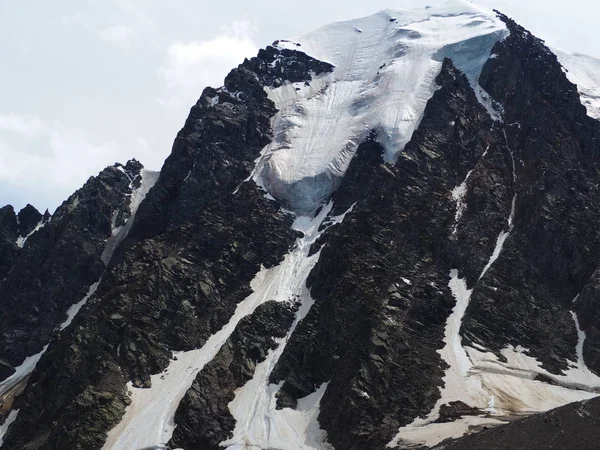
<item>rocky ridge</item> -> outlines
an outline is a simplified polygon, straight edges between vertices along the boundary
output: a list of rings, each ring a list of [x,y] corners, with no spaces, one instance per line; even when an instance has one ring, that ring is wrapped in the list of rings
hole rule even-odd
[[[229,319],[238,303],[250,293],[249,284],[262,265],[269,267],[280,261],[298,234],[290,228],[292,220],[251,181],[245,182],[252,169],[252,164],[271,137],[270,120],[275,111],[263,88],[264,83],[277,83],[280,76],[310,81],[312,73],[331,70],[331,65],[315,61],[300,52],[285,51],[286,59],[278,57],[281,52],[271,48],[246,61],[229,74],[222,89],[206,88],[179,134],[157,181],[138,210],[129,234],[116,252],[96,292],[69,328],[51,345],[32,374],[27,388],[15,406],[22,410],[6,436],[4,448],[101,448],[108,432],[119,420],[130,401],[125,384],[132,379],[134,387],[150,387],[150,375],[161,372],[169,365],[172,351],[198,348]]]

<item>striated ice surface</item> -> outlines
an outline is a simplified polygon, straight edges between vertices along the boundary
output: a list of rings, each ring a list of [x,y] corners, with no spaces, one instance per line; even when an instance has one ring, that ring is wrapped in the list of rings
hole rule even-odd
[[[385,149],[385,159],[390,162],[395,160],[419,125],[427,103],[437,88],[435,81],[445,57],[451,58],[456,66],[466,73],[478,96],[491,114],[497,115],[477,82],[483,64],[489,59],[492,46],[509,33],[492,11],[481,9],[466,1],[454,0],[441,6],[412,10],[385,10],[365,18],[327,25],[302,36],[279,42],[278,47],[303,51],[314,58],[334,64],[334,72],[317,77],[307,86],[300,82],[266,90],[280,111],[273,120],[275,139],[262,152],[252,177],[272,195],[286,204],[288,208],[300,213],[311,213],[337,187],[359,145],[372,129],[377,132],[379,141]]]

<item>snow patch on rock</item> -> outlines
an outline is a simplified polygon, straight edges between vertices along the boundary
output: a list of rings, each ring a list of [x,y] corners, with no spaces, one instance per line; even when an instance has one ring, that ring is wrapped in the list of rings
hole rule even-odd
[[[25,236],[19,236],[16,241],[16,245],[20,248],[23,248],[25,244],[29,237],[30,237],[36,232],[45,226],[50,220],[44,220],[44,218],[42,218],[32,231]]]
[[[159,178],[160,172],[142,169],[140,173],[141,178],[140,185],[137,189],[133,189],[130,195],[130,204],[129,202],[130,217],[124,225],[119,227],[116,226],[114,220],[111,233],[101,257],[102,261],[107,265],[115,251],[121,243],[127,236],[133,224],[138,207],[145,198],[150,189],[153,187]],[[117,167],[126,174],[128,173],[120,167]],[[133,186],[133,180],[131,180],[130,186]]]
[[[0,448],[3,444],[3,439],[9,427],[16,419],[18,415],[19,410],[14,410],[10,412],[8,416],[4,422],[0,427]]]

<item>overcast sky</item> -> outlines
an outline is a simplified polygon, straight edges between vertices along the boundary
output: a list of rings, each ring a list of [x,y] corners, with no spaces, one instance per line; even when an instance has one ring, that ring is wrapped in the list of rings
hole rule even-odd
[[[444,0],[301,0],[297,1],[263,0],[245,1],[169,0],[0,0],[0,206],[9,203],[19,209],[29,202],[40,209],[49,208],[51,212],[71,193],[107,165],[136,157],[148,168],[159,170],[169,153],[174,136],[184,122],[190,108],[206,85],[218,87],[230,69],[276,39],[294,36],[326,23],[365,16],[386,8],[408,8],[439,4]],[[552,45],[567,51],[586,53],[600,58],[600,3],[596,0],[479,0],[478,4],[502,10]]]

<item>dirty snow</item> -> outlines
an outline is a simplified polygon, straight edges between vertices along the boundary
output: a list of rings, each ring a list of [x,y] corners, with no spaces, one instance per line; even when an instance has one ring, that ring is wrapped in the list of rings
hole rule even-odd
[[[175,353],[176,358],[164,372],[151,377],[152,385],[151,389],[138,389],[128,383],[132,401],[120,423],[109,432],[103,450],[125,450],[164,445],[170,440],[175,427],[174,418],[177,407],[198,373],[213,359],[234,330],[241,319],[249,315],[261,304],[270,300],[289,302],[299,295],[303,305],[298,312],[296,322],[307,313],[312,301],[305,288],[306,277],[318,259],[318,254],[307,257],[310,246],[324,230],[318,230],[332,208],[331,203],[322,209],[317,217],[298,216],[294,222],[293,228],[303,232],[304,236],[298,239],[295,246],[278,266],[260,270],[251,283],[252,294],[239,303],[232,318],[200,348],[192,351]],[[305,438],[318,441],[320,435],[314,424],[322,391],[317,392],[305,399],[298,417],[273,415],[272,424],[284,423],[287,428],[281,433],[309,433]],[[247,413],[258,406],[253,401],[245,408],[234,409],[234,415],[240,422],[253,424],[252,415],[241,415],[243,411]],[[257,374],[261,373],[259,368],[269,364],[274,356],[272,351],[267,360],[256,369]],[[264,392],[258,391],[252,394],[264,399]],[[254,380],[264,381],[263,375],[256,375]],[[246,437],[245,425],[242,432],[237,432]],[[340,218],[334,218],[333,223],[339,222]],[[253,434],[255,429],[250,425]]]
[[[325,26],[303,36],[280,42],[278,47],[300,50],[317,59],[332,63],[335,67],[334,72],[316,77],[307,88],[302,82],[266,90],[279,111],[273,120],[275,139],[263,150],[254,173],[254,180],[291,209],[300,213],[312,212],[337,187],[357,148],[371,130],[377,131],[379,141],[384,146],[386,161],[394,161],[407,143],[420,122],[427,102],[438,87],[435,82],[445,56],[451,57],[458,68],[464,71],[475,87],[482,66],[489,57],[492,45],[507,34],[504,24],[492,12],[478,8],[466,1],[454,0],[444,5],[426,9],[410,10],[386,10],[369,17]]]
[[[49,345],[46,345],[41,351],[34,355],[27,357],[19,367],[15,367],[15,372],[9,377],[1,382],[0,383],[0,398],[3,398],[7,393],[13,389],[29,376]]]
[[[568,53],[554,48],[551,50],[555,53],[563,67],[567,69],[566,76],[572,83],[576,84],[580,95],[582,104],[586,107],[589,116],[596,119],[600,120],[600,59],[578,53]]]

